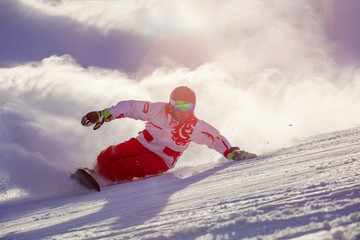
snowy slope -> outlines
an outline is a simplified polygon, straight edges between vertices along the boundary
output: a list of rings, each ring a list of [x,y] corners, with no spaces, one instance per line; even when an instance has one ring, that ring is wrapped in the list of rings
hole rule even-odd
[[[318,136],[293,147],[279,150],[267,156],[261,156],[257,159],[240,162],[227,162],[223,160],[196,168],[175,168],[172,172],[165,175],[106,188],[102,192],[86,193],[80,189],[56,198],[49,198],[31,202],[6,202],[0,205],[0,239],[92,239],[96,238],[109,239],[355,239],[360,239],[360,127],[347,130]],[[77,184],[69,180],[69,185]]]

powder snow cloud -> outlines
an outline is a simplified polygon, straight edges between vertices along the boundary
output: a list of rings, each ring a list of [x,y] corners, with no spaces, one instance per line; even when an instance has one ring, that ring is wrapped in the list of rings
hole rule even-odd
[[[359,104],[360,70],[356,65],[340,66],[334,57],[335,47],[326,33],[326,24],[332,7],[328,1],[283,1],[279,2],[259,1],[183,1],[179,2],[155,1],[61,1],[18,0],[22,10],[31,20],[41,14],[45,20],[59,16],[76,22],[85,33],[88,28],[97,28],[105,38],[114,31],[143,38],[151,42],[138,64],[137,71],[131,72],[94,66],[83,66],[72,51],[66,54],[48,56],[41,60],[16,62],[0,69],[0,93],[1,155],[2,183],[12,181],[11,187],[20,186],[30,192],[38,192],[45,188],[44,183],[48,176],[44,171],[56,176],[51,184],[58,184],[65,175],[79,166],[92,166],[99,151],[111,144],[116,144],[136,135],[143,127],[143,123],[124,119],[105,124],[101,129],[95,132],[80,125],[80,119],[87,112],[108,107],[121,100],[133,99],[156,101],[168,101],[170,91],[178,85],[187,85],[194,89],[198,97],[196,113],[199,118],[206,120],[220,130],[232,144],[259,154],[266,154],[291,144],[300,138],[355,126],[360,122]],[[192,146],[179,163],[195,165],[222,157],[204,147]],[[29,180],[18,174],[17,166],[30,166],[24,171],[35,185],[28,186]],[[96,47],[96,40],[89,38],[86,42]],[[117,47],[116,41],[110,47]]]

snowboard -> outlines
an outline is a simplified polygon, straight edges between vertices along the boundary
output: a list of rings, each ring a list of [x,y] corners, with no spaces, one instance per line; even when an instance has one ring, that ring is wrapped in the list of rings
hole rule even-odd
[[[99,184],[93,176],[92,173],[93,170],[86,168],[78,168],[76,172],[71,175],[71,178],[76,180],[82,185],[87,188],[91,190],[95,190],[99,192],[101,191],[101,188]]]

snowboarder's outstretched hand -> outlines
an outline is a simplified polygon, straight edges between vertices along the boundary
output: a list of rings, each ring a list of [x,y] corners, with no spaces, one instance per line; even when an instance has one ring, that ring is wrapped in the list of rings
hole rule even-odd
[[[237,147],[233,147],[230,149],[230,153],[227,156],[228,159],[235,161],[244,160],[257,157],[257,155],[252,153],[246,152],[239,149],[241,148]]]
[[[90,126],[95,124],[95,125],[92,130],[96,130],[100,128],[104,122],[108,122],[112,120],[112,116],[109,110],[105,109],[101,111],[96,111],[90,112],[83,116],[81,123],[84,126]]]

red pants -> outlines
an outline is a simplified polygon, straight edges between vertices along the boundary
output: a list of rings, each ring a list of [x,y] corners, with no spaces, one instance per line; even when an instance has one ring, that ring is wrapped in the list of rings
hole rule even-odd
[[[136,138],[131,138],[130,140],[117,145],[111,146],[101,152],[97,159],[96,171],[105,178],[114,182],[124,181],[128,181],[135,177],[144,177],[147,175],[152,175],[165,172],[169,169],[163,159],[154,153],[145,148]]]

